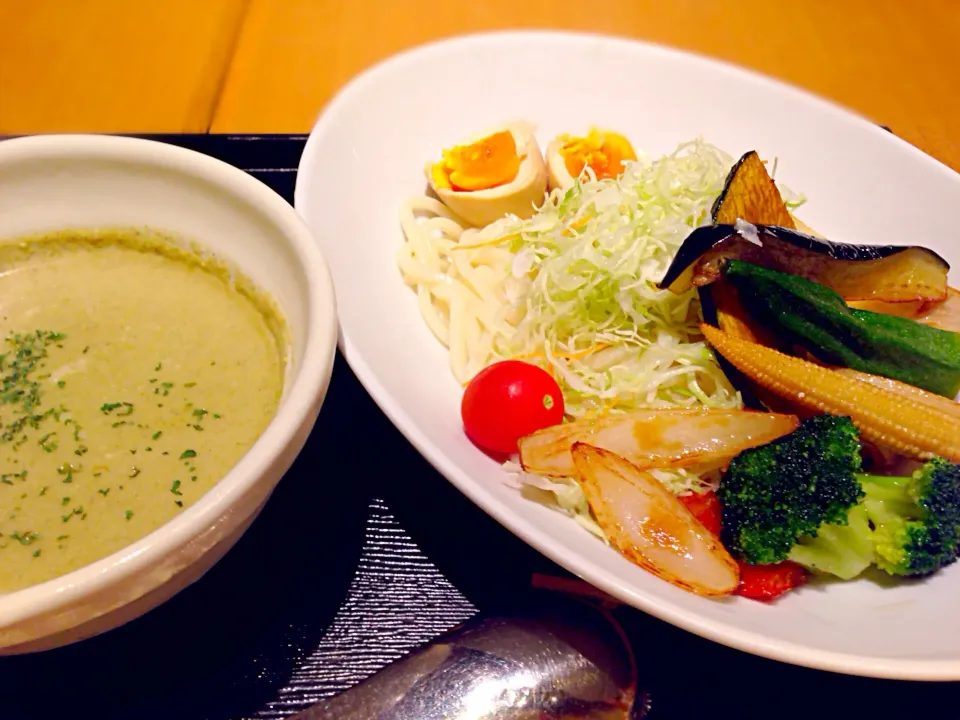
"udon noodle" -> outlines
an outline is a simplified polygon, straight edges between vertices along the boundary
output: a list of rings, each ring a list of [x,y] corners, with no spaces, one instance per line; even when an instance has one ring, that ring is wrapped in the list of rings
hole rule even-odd
[[[398,264],[405,281],[415,289],[421,314],[434,335],[449,350],[451,370],[458,382],[465,383],[496,357],[494,350],[495,338],[515,332],[518,312],[511,318],[506,284],[511,277],[514,255],[507,248],[491,244],[470,248],[471,240],[480,231],[475,228],[465,228],[442,203],[431,197],[411,197],[403,203],[400,214],[401,226],[406,239],[398,254]]]

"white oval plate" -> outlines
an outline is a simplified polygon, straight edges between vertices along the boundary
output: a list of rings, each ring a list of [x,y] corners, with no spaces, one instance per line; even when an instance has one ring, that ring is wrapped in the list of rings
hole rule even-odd
[[[592,124],[619,129],[648,153],[659,155],[698,135],[735,156],[754,148],[765,158],[779,158],[778,179],[809,197],[800,217],[832,238],[854,242],[926,244],[960,265],[956,212],[960,204],[960,175],[870,122],[797,89],[721,63],[648,44],[590,35],[536,32],[473,35],[440,42],[398,55],[357,77],[327,106],[309,138],[299,169],[295,203],[328,260],[334,276],[341,327],[341,350],[368,392],[405,436],[445,477],[495,519],[551,559],[624,602],[698,635],[756,654],[806,666],[869,676],[935,680],[960,680],[960,563],[928,581],[883,588],[867,580],[805,588],[769,606],[741,598],[711,600],[688,594],[634,566],[564,516],[526,500],[506,484],[499,465],[473,447],[463,434],[458,408],[462,390],[450,372],[446,350],[434,339],[419,313],[414,294],[403,283],[394,259],[403,240],[397,209],[406,196],[424,193],[423,165],[461,137],[509,119],[524,118],[536,123],[542,148],[557,132],[581,131]]]

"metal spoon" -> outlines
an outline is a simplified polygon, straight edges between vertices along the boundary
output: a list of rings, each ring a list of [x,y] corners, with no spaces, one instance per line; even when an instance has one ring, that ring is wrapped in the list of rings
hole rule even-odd
[[[639,720],[647,716],[650,706],[649,694],[637,689],[637,671],[633,653],[621,628],[609,613],[586,601],[545,597],[535,612],[475,619],[384,669],[349,690],[294,716],[292,720],[571,720]]]

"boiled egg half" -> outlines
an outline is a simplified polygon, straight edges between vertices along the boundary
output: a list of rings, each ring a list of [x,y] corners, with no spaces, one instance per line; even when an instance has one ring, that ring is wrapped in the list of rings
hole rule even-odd
[[[619,177],[625,169],[623,162],[636,160],[637,156],[629,140],[621,134],[592,127],[586,136],[559,135],[547,147],[548,188],[565,190],[573,185],[586,167],[590,167],[598,180]]]
[[[547,187],[547,174],[544,159],[530,124],[523,122],[515,122],[485,131],[465,139],[458,145],[442,151],[442,159],[428,164],[424,170],[430,186],[442,202],[452,211],[474,226],[485,226],[510,214],[527,220],[543,202]]]

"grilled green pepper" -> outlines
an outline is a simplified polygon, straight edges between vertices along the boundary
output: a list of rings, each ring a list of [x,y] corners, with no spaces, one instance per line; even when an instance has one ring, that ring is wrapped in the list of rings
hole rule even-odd
[[[924,325],[908,318],[881,314],[849,307],[840,295],[828,287],[796,275],[776,271],[739,260],[725,262],[722,272],[725,278],[737,288],[749,312],[770,329],[783,335],[786,340],[805,349],[820,361],[894,379],[952,399],[960,392],[960,334]]]

